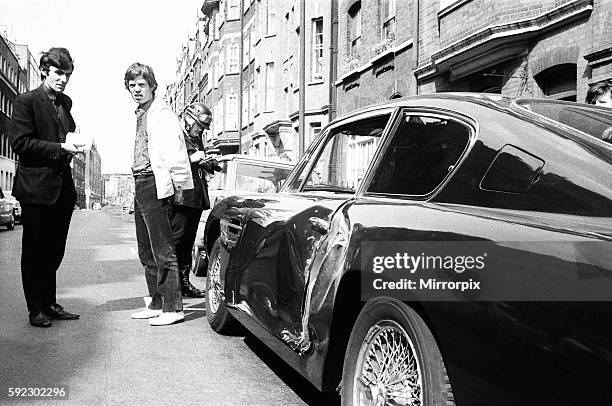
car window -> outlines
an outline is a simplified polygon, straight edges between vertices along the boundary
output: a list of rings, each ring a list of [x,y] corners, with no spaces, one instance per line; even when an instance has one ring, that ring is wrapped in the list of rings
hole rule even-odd
[[[408,114],[404,114],[398,126],[367,191],[375,193],[416,195],[420,196],[428,194],[441,184],[457,163],[468,145],[470,137],[470,129],[465,125],[448,118]]]
[[[227,189],[227,179],[228,161],[220,161],[219,164],[221,168],[221,171],[215,172],[213,176],[211,176],[208,182],[208,190],[216,190]]]
[[[267,166],[241,162],[237,162],[236,181],[236,189],[241,190],[264,193],[273,192],[277,192],[285,179],[286,179],[292,170],[284,168],[278,168]]]
[[[303,188],[304,191],[328,191],[342,193],[354,193],[363,178],[376,150],[390,115],[385,115],[379,117],[358,121],[332,131],[317,159],[316,163],[312,168]]]
[[[601,107],[594,107],[590,105],[573,104],[542,100],[518,100],[517,104],[521,107],[533,112],[574,128],[597,138],[601,139],[604,134],[612,131],[612,109]]]

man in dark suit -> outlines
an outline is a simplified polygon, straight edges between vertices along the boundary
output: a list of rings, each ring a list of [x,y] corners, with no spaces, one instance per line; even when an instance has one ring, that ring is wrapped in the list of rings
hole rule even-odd
[[[31,325],[38,327],[51,327],[51,319],[78,319],[80,315],[68,313],[56,301],[56,272],[62,262],[70,222],[76,199],[76,194],[69,164],[74,154],[83,152],[81,146],[66,142],[66,134],[75,130],[75,124],[70,112],[73,102],[63,92],[73,70],[73,60],[66,48],[52,48],[40,58],[40,68],[43,84],[38,88],[20,95],[16,98],[9,132],[13,150],[19,157],[13,188],[13,195],[21,202],[23,231],[21,265],[23,286]]]

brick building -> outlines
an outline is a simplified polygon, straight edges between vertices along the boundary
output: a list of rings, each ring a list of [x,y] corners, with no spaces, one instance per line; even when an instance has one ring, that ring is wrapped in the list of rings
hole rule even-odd
[[[4,37],[0,35],[0,186],[4,191],[11,190],[15,172],[17,155],[12,151],[7,133],[8,127],[13,110],[16,96],[27,89],[26,73],[21,69],[13,44]]]
[[[40,74],[38,66],[27,45],[17,44],[7,39],[5,34],[0,36],[0,186],[5,192],[12,189],[16,166],[17,156],[12,150],[7,132],[14,106],[14,101],[17,95],[34,88],[40,84]]]
[[[612,32],[606,27],[612,16],[612,2],[601,0],[531,0],[516,1],[460,0],[419,1],[415,0],[340,0],[338,22],[339,76],[336,83],[338,95],[338,112],[344,113],[362,106],[401,95],[450,91],[492,92],[516,96],[549,97],[583,102],[589,83],[612,77]],[[392,21],[403,29],[394,31]]]
[[[590,83],[612,77],[612,31],[607,28],[612,16],[612,2],[604,0],[342,0],[205,0],[202,8],[204,24],[197,32],[206,37],[201,53],[188,51],[180,60],[181,69],[174,87],[185,92],[179,107],[188,99],[205,101],[212,107],[215,118],[212,140],[227,152],[240,152],[262,156],[280,156],[293,160],[299,155],[301,139],[306,145],[329,119],[377,102],[412,94],[454,91],[489,92],[517,96],[547,97],[583,102]],[[200,61],[200,81],[189,85],[189,65],[184,59]],[[305,32],[304,47],[300,46],[301,32]],[[304,129],[298,128],[303,119]]]
[[[331,107],[329,52],[331,33],[331,2],[321,0],[304,2],[304,21],[302,29],[300,6],[303,2],[296,0],[205,0],[202,7],[203,16],[198,22],[196,32],[189,40],[177,62],[177,81],[167,90],[168,99],[178,113],[187,103],[198,100],[206,103],[213,111],[213,122],[208,141],[221,149],[223,153],[241,153],[263,157],[295,160],[299,152],[329,120]],[[304,63],[300,62],[300,32],[304,32]],[[299,126],[302,119],[304,124],[303,143],[299,141]],[[304,94],[299,93],[302,80],[305,88]],[[299,107],[303,103],[303,117]]]
[[[114,205],[129,205],[133,198],[134,194],[134,179],[132,173],[111,173],[103,175],[104,182],[103,191],[103,203]]]
[[[84,158],[85,164],[85,182],[84,186],[85,202],[85,207],[91,209],[94,203],[102,203],[103,195],[104,179],[101,172],[101,158],[95,143],[93,143],[90,149],[86,153]]]

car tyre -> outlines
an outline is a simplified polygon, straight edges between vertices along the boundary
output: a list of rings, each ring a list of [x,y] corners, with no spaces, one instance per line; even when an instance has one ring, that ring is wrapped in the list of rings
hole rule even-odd
[[[11,215],[10,221],[6,226],[8,230],[13,230],[15,227],[15,219],[13,215]]]
[[[220,236],[215,242],[212,248],[209,261],[206,282],[206,313],[209,324],[215,332],[222,334],[229,334],[235,332],[237,327],[237,322],[229,312],[225,303],[223,282],[228,263],[229,255],[222,246]]]
[[[428,406],[451,406],[455,404],[449,380],[442,357],[432,333],[419,315],[404,303],[390,298],[377,298],[368,302],[361,311],[352,329],[345,355],[342,377],[341,390],[342,405],[381,404],[416,404]]]

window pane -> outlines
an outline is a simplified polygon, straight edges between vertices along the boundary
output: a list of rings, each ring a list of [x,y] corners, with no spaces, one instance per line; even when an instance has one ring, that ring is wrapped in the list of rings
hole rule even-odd
[[[369,192],[392,194],[425,195],[433,191],[447,176],[452,170],[467,147],[470,135],[470,131],[466,126],[448,119],[411,115],[405,115],[398,127],[369,188]]]
[[[291,169],[275,168],[243,163],[238,163],[237,167],[236,182],[236,189],[255,192],[263,192],[265,193],[278,191],[282,183],[288,176]]]
[[[306,182],[305,191],[324,191],[354,193],[358,187],[373,156],[390,115],[361,121],[339,129],[329,138]]]
[[[211,177],[208,183],[208,188],[211,190],[227,189],[227,169],[228,165],[227,161],[222,161],[219,163],[222,169],[220,172],[216,172]]]

